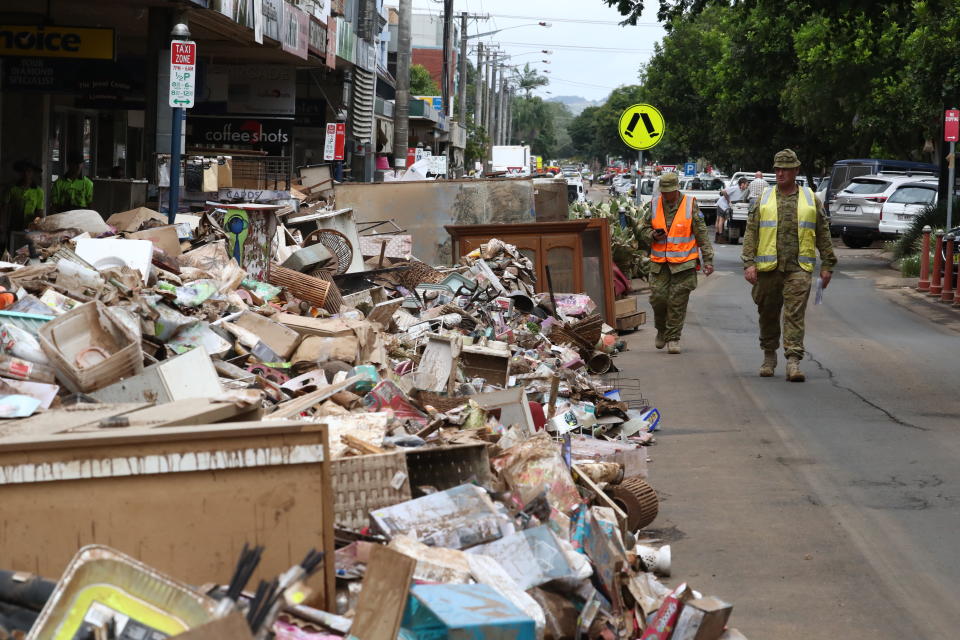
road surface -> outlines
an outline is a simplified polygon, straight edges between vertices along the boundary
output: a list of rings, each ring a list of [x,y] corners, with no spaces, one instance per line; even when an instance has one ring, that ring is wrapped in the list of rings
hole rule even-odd
[[[782,351],[775,378],[756,376],[761,361],[755,309],[740,267],[739,246],[718,245],[715,275],[703,280],[692,298],[680,356],[655,350],[651,309],[646,326],[628,339],[631,350],[617,358],[619,368],[639,377],[646,395],[663,414],[665,427],[651,453],[651,482],[664,499],[655,529],[674,546],[674,576],[735,604],[731,623],[751,638],[789,639],[830,638],[859,639],[956,638],[956,595],[960,590],[960,342],[958,332],[906,307],[912,298],[884,285],[896,276],[871,251],[838,250],[841,265],[821,305],[808,308],[804,384],[785,382]]]

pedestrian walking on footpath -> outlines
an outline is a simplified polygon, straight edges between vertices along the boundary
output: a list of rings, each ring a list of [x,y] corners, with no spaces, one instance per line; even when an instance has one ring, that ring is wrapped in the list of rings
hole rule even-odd
[[[821,262],[820,276],[823,289],[828,286],[837,261],[832,244],[828,221],[821,203],[809,188],[798,185],[795,180],[801,164],[795,152],[787,148],[774,156],[774,167],[777,183],[775,187],[765,189],[759,201],[751,206],[743,241],[742,257],[745,278],[752,286],[752,296],[758,308],[760,345],[765,355],[758,374],[763,377],[774,376],[781,333],[781,312],[784,355],[787,360],[786,379],[793,382],[802,382],[806,379],[798,364],[804,355],[804,318],[818,251]]]
[[[680,193],[677,173],[666,173],[659,179],[659,186],[641,219],[639,233],[641,245],[650,249],[650,303],[653,309],[657,333],[655,345],[658,350],[666,347],[671,354],[681,354],[680,340],[690,294],[697,286],[697,266],[702,253],[703,273],[708,276],[713,272],[713,248],[709,240],[707,228],[694,197]]]

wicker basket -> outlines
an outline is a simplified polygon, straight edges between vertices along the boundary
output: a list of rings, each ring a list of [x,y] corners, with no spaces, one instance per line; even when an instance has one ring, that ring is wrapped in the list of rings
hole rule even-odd
[[[275,263],[270,266],[268,281],[272,284],[281,287],[294,296],[315,306],[324,308],[332,283],[321,279],[286,268]]]
[[[397,504],[412,499],[405,453],[400,451],[389,453],[336,459],[331,462],[331,475],[334,498],[334,510],[336,526],[357,531],[368,525],[370,511]]]

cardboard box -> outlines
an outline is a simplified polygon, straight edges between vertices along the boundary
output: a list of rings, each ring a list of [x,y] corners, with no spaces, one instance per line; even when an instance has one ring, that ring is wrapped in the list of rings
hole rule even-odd
[[[673,640],[718,640],[722,634],[732,611],[732,605],[712,596],[692,600],[686,603],[681,613],[674,631]]]
[[[176,225],[167,225],[127,234],[130,239],[150,240],[156,247],[162,250],[168,255],[174,257],[182,253],[179,236]]]
[[[415,585],[410,590],[410,598],[403,616],[401,637],[432,638],[508,638],[512,640],[534,640],[536,636],[535,622],[497,590],[485,584],[468,584],[450,585],[441,584],[437,585]]]
[[[139,374],[143,369],[143,356],[140,339],[104,305],[97,300],[80,306],[52,320],[39,329],[38,336],[43,350],[56,370],[58,380],[71,391],[87,393],[100,389],[121,379]],[[81,367],[78,362],[82,359],[89,361],[91,357],[103,357],[101,361]]]
[[[638,310],[639,310],[638,301],[638,297],[634,296],[631,296],[614,301],[615,313],[617,317],[630,314]]]
[[[165,224],[167,223],[167,216],[149,208],[145,207],[138,207],[138,208],[114,214],[107,219],[107,224],[113,226],[120,232],[137,232],[143,224],[149,221],[158,221]]]
[[[253,312],[244,312],[235,323],[242,328],[246,329],[257,335],[264,344],[285,360],[290,358],[302,338],[298,332],[284,325]]]

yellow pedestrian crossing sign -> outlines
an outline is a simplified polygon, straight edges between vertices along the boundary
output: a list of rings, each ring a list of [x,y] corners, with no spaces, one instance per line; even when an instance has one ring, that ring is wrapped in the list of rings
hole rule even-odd
[[[663,137],[665,132],[665,121],[659,110],[648,104],[635,104],[626,109],[619,118],[619,133],[621,138],[626,145],[634,149],[641,150],[649,149],[657,145]]]

